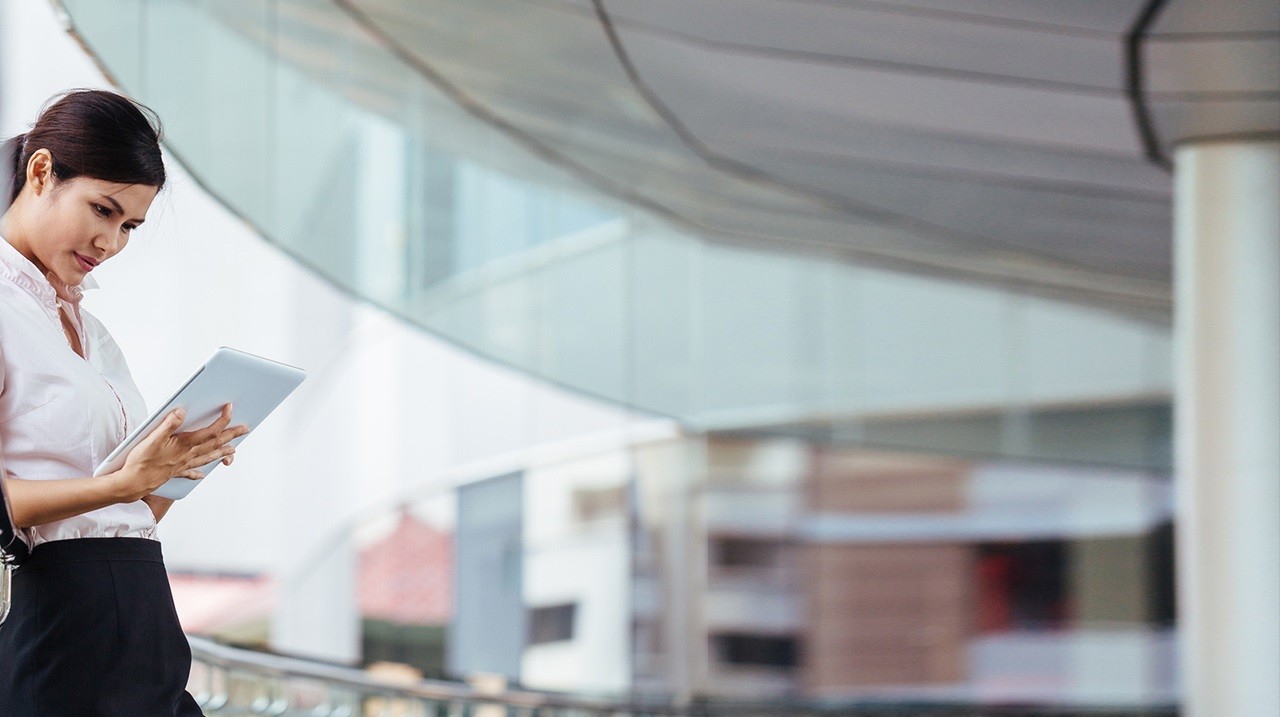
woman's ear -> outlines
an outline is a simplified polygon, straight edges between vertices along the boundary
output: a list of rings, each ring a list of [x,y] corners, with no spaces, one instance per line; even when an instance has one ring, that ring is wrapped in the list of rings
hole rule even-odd
[[[49,150],[42,148],[32,154],[27,165],[27,171],[26,182],[38,196],[52,186],[53,179],[52,156]]]

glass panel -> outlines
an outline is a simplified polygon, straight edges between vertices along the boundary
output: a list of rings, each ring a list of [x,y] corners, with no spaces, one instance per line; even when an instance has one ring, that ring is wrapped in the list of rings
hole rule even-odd
[[[139,96],[146,96],[146,43],[150,34],[147,22],[151,4],[148,0],[69,0],[61,3],[79,26],[93,29],[88,35],[93,50],[109,69],[113,79]]]

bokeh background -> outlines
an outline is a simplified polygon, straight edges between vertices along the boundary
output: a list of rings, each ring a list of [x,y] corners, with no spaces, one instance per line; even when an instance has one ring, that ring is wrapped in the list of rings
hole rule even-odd
[[[1263,70],[1276,41],[1267,4],[1240,3],[1262,29],[1209,28],[1255,64],[1186,89],[1173,80],[1205,15],[1194,3],[845,2],[331,2],[319,0],[5,0],[0,6],[0,135],[20,133],[50,95],[73,86],[112,86],[150,104],[164,121],[172,180],[126,253],[105,267],[87,305],[112,329],[153,406],[221,344],[307,368],[310,379],[217,474],[173,510],[161,528],[179,611],[188,633],[246,647],[359,666],[398,664],[427,679],[491,674],[526,688],[674,701],[777,700],[793,703],[1006,704],[1171,711],[1180,701],[1175,555],[1172,157],[1176,135],[1214,130],[1230,115],[1266,132],[1280,96]],[[1133,42],[1147,38],[1149,67],[1147,116],[1133,117]]]

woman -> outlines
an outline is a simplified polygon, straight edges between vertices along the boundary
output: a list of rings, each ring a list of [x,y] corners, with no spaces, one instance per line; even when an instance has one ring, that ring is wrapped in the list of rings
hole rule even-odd
[[[165,182],[157,125],[134,102],[114,93],[93,90],[66,93],[46,108],[30,131],[3,144],[0,159],[12,171],[7,210],[0,219],[0,439],[14,524],[23,529],[33,552],[15,576],[12,614],[0,628],[0,714],[15,717],[199,715],[201,711],[186,690],[191,654],[177,621],[155,528],[172,503],[150,493],[174,476],[200,479],[199,467],[220,459],[229,465],[235,449],[227,443],[247,430],[231,424],[230,406],[205,430],[175,433],[184,417],[177,410],[129,455],[121,471],[92,478],[93,469],[147,414],[120,350],[102,324],[79,306],[84,290],[95,287],[90,272],[123,249]]]

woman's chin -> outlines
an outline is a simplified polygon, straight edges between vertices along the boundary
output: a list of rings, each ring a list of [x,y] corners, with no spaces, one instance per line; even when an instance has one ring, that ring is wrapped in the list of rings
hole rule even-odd
[[[88,273],[82,270],[77,269],[73,270],[65,270],[55,271],[50,274],[49,278],[56,282],[59,282],[67,286],[78,286],[83,282]]]

